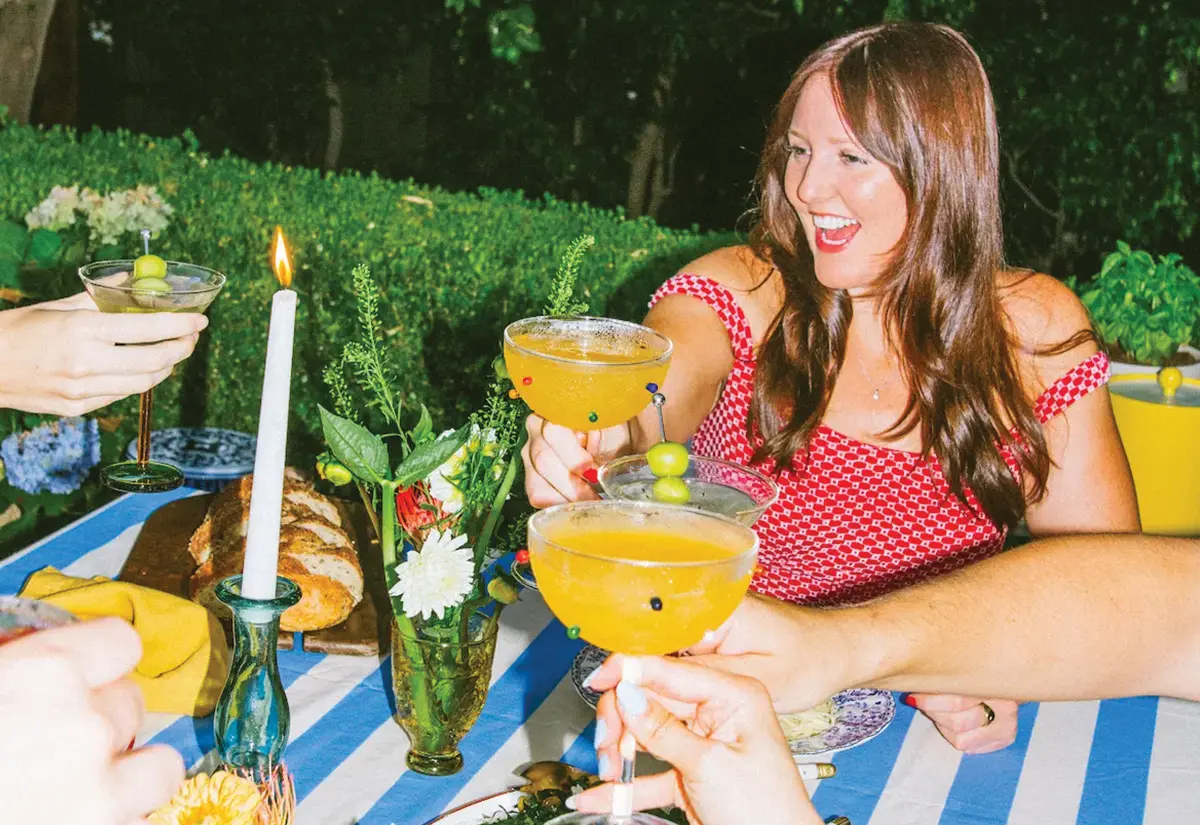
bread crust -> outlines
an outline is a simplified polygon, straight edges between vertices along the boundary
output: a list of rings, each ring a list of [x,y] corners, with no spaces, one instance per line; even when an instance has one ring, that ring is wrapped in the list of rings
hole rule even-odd
[[[342,524],[342,517],[336,503],[304,482],[285,477],[281,519],[278,574],[295,582],[301,590],[301,600],[281,616],[281,630],[307,632],[334,626],[344,621],[363,597],[363,576],[354,542]],[[189,596],[219,616],[228,616],[228,610],[215,596],[215,585],[223,579],[241,572],[244,560],[252,477],[248,476],[230,484],[214,499],[204,520],[190,538],[188,550],[198,565],[189,582]]]

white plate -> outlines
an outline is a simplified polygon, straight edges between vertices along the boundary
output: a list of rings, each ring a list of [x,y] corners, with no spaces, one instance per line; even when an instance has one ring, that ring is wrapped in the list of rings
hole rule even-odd
[[[823,734],[789,740],[789,746],[795,757],[804,757],[844,750],[870,740],[881,733],[895,717],[895,701],[891,692],[872,689],[851,689],[832,696],[836,720],[833,726]],[[573,661],[570,671],[572,684],[583,700],[594,708],[600,697],[599,693],[583,687],[585,679],[607,659],[608,652],[587,644]]]
[[[468,803],[445,813],[429,821],[426,825],[481,825],[485,820],[507,812],[515,811],[518,804],[525,795],[521,790],[505,790]]]

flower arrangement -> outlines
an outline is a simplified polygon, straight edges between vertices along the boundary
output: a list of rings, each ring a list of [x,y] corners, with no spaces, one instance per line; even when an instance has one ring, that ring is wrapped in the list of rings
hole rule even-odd
[[[328,453],[318,459],[318,470],[328,481],[355,484],[376,526],[395,625],[392,636],[392,664],[398,719],[410,737],[409,767],[429,774],[453,773],[462,765],[456,742],[474,722],[486,696],[498,621],[505,606],[515,601],[520,590],[509,572],[491,563],[523,541],[527,503],[509,500],[519,473],[528,410],[510,380],[500,355],[493,362],[494,376],[482,406],[457,428],[437,432],[426,406],[397,396],[379,319],[378,288],[365,265],[353,270],[353,289],[357,299],[358,336],[323,373],[336,411],[319,408]],[[582,254],[595,241],[587,236],[571,246],[552,288],[549,311],[561,313],[585,309],[570,298]],[[356,404],[355,396],[365,396],[366,404]]]

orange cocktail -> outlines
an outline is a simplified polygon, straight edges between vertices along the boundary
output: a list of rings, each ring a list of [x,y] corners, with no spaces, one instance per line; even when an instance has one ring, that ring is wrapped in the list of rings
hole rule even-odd
[[[574,317],[531,317],[509,325],[504,334],[504,358],[513,385],[536,414],[554,423],[576,430],[600,429],[624,423],[643,410],[666,377],[673,345],[665,335],[640,325],[610,318]]]
[[[730,617],[746,593],[755,564],[758,539],[748,527],[714,513],[683,507],[644,502],[608,500],[564,504],[538,512],[529,521],[529,556],[542,595],[558,619],[589,642],[607,650],[636,655],[660,655],[675,652],[699,642],[707,631],[716,629]]]

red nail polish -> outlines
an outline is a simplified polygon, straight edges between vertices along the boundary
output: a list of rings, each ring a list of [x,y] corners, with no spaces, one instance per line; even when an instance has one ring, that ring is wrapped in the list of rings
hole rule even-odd
[[[589,468],[582,473],[582,477],[590,484],[594,484],[598,482],[598,471],[594,468]]]
[[[910,694],[906,694],[903,698],[903,702],[910,707],[917,708],[917,702],[914,696]]]

